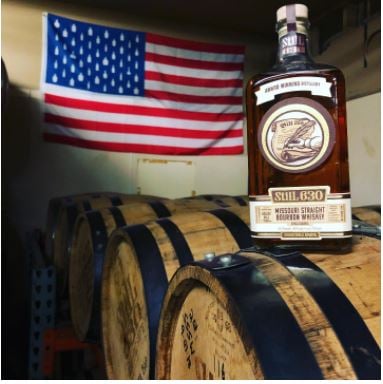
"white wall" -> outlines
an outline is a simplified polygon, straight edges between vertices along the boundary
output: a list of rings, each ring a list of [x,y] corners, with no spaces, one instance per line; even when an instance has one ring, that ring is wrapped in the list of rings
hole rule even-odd
[[[381,146],[381,117],[380,113],[381,99],[381,93],[371,95],[352,100],[347,103],[348,137],[352,202],[353,206],[359,206],[380,203],[381,191],[381,158],[380,154]]]
[[[360,97],[369,94],[380,92],[381,78],[381,62],[380,39],[380,33],[375,35],[370,42],[367,49],[365,48],[364,29],[363,25],[358,27],[344,29],[340,34],[332,38],[327,48],[322,54],[315,56],[315,60],[320,63],[328,63],[336,66],[343,71],[346,81],[346,95],[348,100]],[[380,17],[374,17],[368,23],[368,30],[367,28],[368,37],[380,29]],[[364,57],[367,59],[367,66],[365,66]]]
[[[346,28],[342,33],[331,40],[329,46],[322,54],[315,57],[316,62],[329,63],[338,67],[343,71],[346,81],[347,109],[348,134],[352,205],[357,206],[373,204],[380,204],[381,188],[381,162],[380,158],[381,144],[381,96],[380,92],[381,80],[381,65],[380,34],[375,35],[366,50],[364,39],[364,26],[356,28]],[[374,17],[368,23],[368,36],[372,35],[375,31],[380,30],[380,17]],[[364,55],[367,61],[367,66],[364,65]]]

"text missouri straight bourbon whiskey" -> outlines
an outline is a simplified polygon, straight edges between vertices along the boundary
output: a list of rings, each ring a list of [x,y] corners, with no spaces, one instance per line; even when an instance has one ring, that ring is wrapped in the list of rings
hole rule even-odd
[[[254,243],[261,246],[281,245],[299,249],[344,252],[351,248],[351,203],[349,181],[344,77],[338,68],[314,63],[309,53],[308,23],[308,10],[304,4],[282,6],[277,12],[277,29],[279,37],[279,48],[277,64],[267,73],[254,76],[248,83],[246,93],[248,136],[248,156],[251,229]]]

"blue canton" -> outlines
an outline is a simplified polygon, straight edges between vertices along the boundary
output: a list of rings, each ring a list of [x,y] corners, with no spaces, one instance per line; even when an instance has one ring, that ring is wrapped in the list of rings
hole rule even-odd
[[[95,92],[109,94],[144,96],[145,33],[137,32],[80,22],[54,15],[48,14],[47,20],[48,36],[48,48],[46,74],[46,83]]]

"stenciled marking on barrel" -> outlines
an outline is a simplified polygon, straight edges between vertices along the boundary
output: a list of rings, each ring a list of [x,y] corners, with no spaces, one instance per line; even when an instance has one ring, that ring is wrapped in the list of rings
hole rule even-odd
[[[112,275],[113,284],[116,288],[116,303],[114,303],[117,319],[115,326],[119,335],[119,339],[123,345],[123,354],[126,365],[126,369],[129,374],[129,378],[135,378],[140,379],[148,377],[149,363],[148,351],[145,347],[148,343],[148,336],[147,325],[144,320],[147,315],[143,300],[139,293],[142,283],[137,282],[139,273],[138,268],[134,268],[132,259],[127,260],[127,251],[120,250],[119,254],[126,258],[122,261],[121,256],[117,257]]]
[[[214,300],[209,304],[205,318],[208,325],[208,329],[212,334],[212,338],[213,344],[217,346],[215,349],[214,354],[213,375],[214,379],[228,379],[225,369],[225,364],[230,354],[230,349],[235,348],[235,344],[223,336],[223,331],[231,335],[232,331],[232,326],[227,316],[224,316],[224,312],[216,302]]]
[[[171,366],[170,379],[240,379],[251,379],[255,378],[254,368],[241,342],[237,331],[234,327],[228,313],[210,291],[205,288],[199,287],[193,289],[184,300],[181,310],[176,321],[175,332],[172,342]]]
[[[186,358],[186,362],[189,369],[191,368],[192,362],[192,356],[195,352],[194,345],[193,347],[194,341],[194,335],[198,328],[198,324],[195,318],[194,319],[193,309],[189,309],[191,310],[182,314],[182,321],[180,334],[183,341],[184,350]]]

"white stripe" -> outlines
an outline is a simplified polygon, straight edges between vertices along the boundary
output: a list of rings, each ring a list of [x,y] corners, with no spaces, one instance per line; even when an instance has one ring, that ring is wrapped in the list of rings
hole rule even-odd
[[[156,90],[174,93],[185,95],[210,96],[212,97],[217,96],[242,96],[242,88],[235,88],[231,87],[223,88],[208,88],[197,86],[187,86],[175,84],[168,83],[160,81],[152,80],[145,80],[145,89],[150,90]]]
[[[146,60],[145,65],[145,70],[148,71],[148,70],[161,73],[172,75],[193,77],[197,78],[212,79],[224,80],[241,79],[243,78],[243,72],[238,70],[229,71],[225,70],[220,71],[222,70],[195,69],[159,63]]]
[[[164,45],[146,42],[146,52],[164,55],[168,56],[179,57],[190,59],[205,61],[221,62],[225,62],[240,63],[244,61],[244,54],[215,53],[204,52],[200,51],[190,50],[186,49],[176,48]]]
[[[165,100],[160,100],[146,97],[128,96],[108,95],[76,89],[75,92],[72,88],[43,83],[42,86],[42,90],[46,93],[54,94],[59,96],[66,97],[73,99],[115,104],[121,104],[129,106],[137,106],[158,108],[196,112],[207,113],[241,113],[243,109],[242,105],[221,105],[207,104],[189,103]]]
[[[156,145],[176,147],[199,148],[213,147],[213,148],[237,146],[242,145],[243,141],[242,137],[236,138],[218,139],[199,139],[179,138],[151,135],[127,134],[91,131],[68,128],[53,124],[45,124],[45,132],[52,134],[56,134],[71,137],[92,141],[116,143],[124,143],[139,144]]]
[[[242,128],[243,124],[242,120],[238,121],[208,122],[182,119],[146,116],[102,112],[64,107],[51,104],[45,104],[44,108],[46,113],[50,113],[55,115],[97,122],[127,124],[137,126],[154,126],[166,128],[172,128],[204,130],[221,131],[231,129],[238,129]]]

